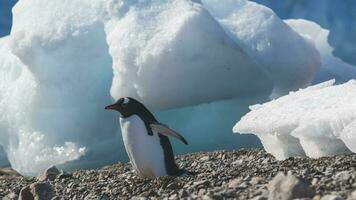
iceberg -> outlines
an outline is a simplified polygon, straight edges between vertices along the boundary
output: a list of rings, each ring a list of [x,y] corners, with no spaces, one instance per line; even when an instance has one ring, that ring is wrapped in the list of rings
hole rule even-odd
[[[340,85],[333,85],[336,80],[330,80],[289,94],[261,105],[255,105],[250,107],[251,111],[241,118],[241,120],[234,126],[233,131],[236,133],[252,133],[258,136],[267,152],[271,153],[278,159],[283,159],[294,156],[306,156],[314,158],[333,155],[349,153],[351,150],[355,151],[355,138],[354,133],[356,114],[356,103],[354,100],[356,97],[356,81],[352,80]]]
[[[329,35],[329,31],[321,27],[317,24],[311,21],[300,19],[284,20],[288,25],[301,35],[308,39],[313,41],[320,54],[321,58],[321,66],[313,80],[314,84],[323,82],[331,79],[335,79],[337,83],[342,83],[352,79],[356,79],[356,67],[347,63],[343,61],[339,58],[333,55],[333,49],[328,42]]]
[[[354,8],[356,7],[356,1],[344,1],[341,5],[339,2],[330,0],[297,1],[287,1],[289,2],[270,0],[252,0],[270,8],[275,11],[278,16],[283,19],[305,19],[313,21],[330,31],[328,39],[329,43],[334,47],[333,54],[345,61],[353,65],[356,65],[356,59],[354,55],[356,55],[356,36],[355,38],[356,27],[354,24],[356,17]]]
[[[308,38],[304,38],[290,27],[282,20],[270,9],[264,6],[252,2],[241,0],[230,0],[226,1],[222,4],[220,0],[202,0],[212,14],[217,19],[227,32],[239,45],[243,47],[250,57],[256,61],[261,69],[266,72],[274,84],[274,88],[271,97],[277,97],[286,94],[291,91],[308,86],[312,81],[320,65],[320,57],[319,53],[315,48],[314,43]]]
[[[51,165],[64,163],[78,158],[84,154],[85,148],[79,148],[76,144],[69,142],[64,143],[62,147],[57,145],[52,146],[49,139],[54,140],[49,136],[37,131],[35,123],[30,119],[40,110],[37,108],[31,108],[36,97],[38,85],[35,79],[20,60],[9,51],[9,37],[0,38],[0,78],[1,82],[0,87],[0,109],[2,112],[0,119],[0,144],[4,149],[6,155],[1,161],[0,165],[6,165],[9,161],[15,169],[24,174],[30,174],[36,171],[42,170]],[[46,122],[41,124],[45,124],[50,121],[42,119]]]
[[[112,19],[106,24],[107,39],[109,46],[109,50],[113,60],[114,77],[111,92],[112,96],[116,99],[126,96],[130,96],[142,101],[151,108],[166,109],[194,105],[211,102],[215,100],[241,97],[249,95],[268,95],[272,87],[271,81],[265,74],[244,51],[234,40],[229,37],[218,23],[201,4],[191,1],[175,1],[144,1],[133,4],[126,13]]]

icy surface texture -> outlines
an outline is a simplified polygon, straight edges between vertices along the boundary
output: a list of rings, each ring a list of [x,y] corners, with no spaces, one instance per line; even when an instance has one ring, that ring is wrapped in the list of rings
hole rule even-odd
[[[229,0],[222,3],[218,0],[203,0],[203,2],[211,13],[221,24],[229,35],[239,44],[244,47],[244,50],[258,63],[262,70],[266,71],[270,78],[274,83],[274,90],[272,94],[273,97],[283,95],[290,91],[305,87],[311,82],[319,66],[320,62],[319,54],[311,41],[302,37],[276,16],[274,12],[268,8],[255,3],[242,0]]]
[[[334,155],[348,153],[350,149],[355,151],[355,124],[350,123],[356,119],[356,81],[352,80],[341,85],[333,85],[334,80],[332,80],[300,90],[261,105],[255,105],[250,107],[251,111],[248,113],[234,126],[233,131],[237,133],[253,133],[259,137],[265,149],[279,159],[283,159],[293,156],[306,156],[316,158],[323,156]],[[345,144],[349,147],[348,149]]]
[[[337,83],[345,82],[351,79],[356,79],[356,67],[347,63],[343,62],[340,58],[335,57],[332,53],[333,49],[328,42],[329,32],[328,30],[322,28],[317,24],[313,22],[306,20],[301,19],[297,20],[284,20],[289,25],[296,31],[305,37],[311,40],[315,43],[316,48],[319,50],[321,58],[321,67],[313,81],[315,83],[319,83],[331,79],[335,79]]]
[[[20,60],[9,51],[9,37],[0,38],[0,78],[1,82],[0,87],[0,109],[2,113],[0,116],[0,144],[7,153],[7,159],[3,158],[1,165],[6,164],[8,159],[13,167],[20,172],[24,174],[30,174],[36,171],[42,170],[51,165],[64,163],[78,158],[84,154],[85,148],[79,148],[75,143],[67,142],[61,145],[52,145],[50,139],[53,140],[48,134],[46,136],[35,127],[32,118],[38,110],[35,108],[31,108],[36,97],[38,85],[32,75],[21,62]],[[46,119],[42,124],[46,124],[51,119]]]
[[[172,108],[209,102],[219,99],[263,94],[268,95],[272,86],[268,78],[232,39],[225,33],[223,28],[218,23],[204,8],[201,4],[184,0],[172,0],[170,1],[142,1],[132,5],[123,17],[110,20],[106,26],[107,38],[113,60],[114,76],[111,94],[116,99],[127,96],[132,96],[142,101],[151,108]]]
[[[105,112],[103,106],[111,102],[110,90],[112,77],[111,58],[108,53],[103,23],[99,19],[101,19],[100,8],[94,6],[99,4],[94,1],[67,1],[63,3],[35,0],[37,1],[20,1],[14,8],[14,24],[8,43],[2,46],[3,52],[0,67],[3,71],[0,86],[6,92],[1,92],[0,100],[5,108],[0,117],[0,137],[6,137],[1,142],[5,149],[13,167],[24,174],[36,173],[48,167],[49,164],[58,164],[78,158],[85,153],[83,147],[89,147],[86,155],[103,158],[101,160],[89,159],[85,162],[97,162],[104,163],[113,162],[120,154],[107,154],[112,151],[119,151],[120,142],[117,132],[118,127],[112,114]],[[108,149],[101,148],[106,145]]]

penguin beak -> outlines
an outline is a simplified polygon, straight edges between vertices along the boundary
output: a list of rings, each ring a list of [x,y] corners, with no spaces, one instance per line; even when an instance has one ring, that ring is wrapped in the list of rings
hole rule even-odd
[[[109,105],[104,108],[107,110],[117,110],[117,104],[111,104],[113,105]]]

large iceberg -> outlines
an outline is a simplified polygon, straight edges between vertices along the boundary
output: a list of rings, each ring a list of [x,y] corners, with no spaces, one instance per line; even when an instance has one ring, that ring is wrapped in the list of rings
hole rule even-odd
[[[272,85],[269,78],[264,73],[234,40],[229,37],[218,23],[201,4],[190,1],[142,1],[132,5],[129,10],[124,11],[117,17],[112,18],[106,25],[107,39],[111,56],[113,60],[114,76],[111,94],[116,99],[127,96],[132,96],[142,101],[151,108],[172,108],[209,102],[219,99],[225,99],[250,95],[269,94]]]
[[[218,148],[231,147],[232,137],[224,137],[238,116],[247,112],[248,105],[267,101],[269,96],[279,96],[287,92],[310,84],[320,64],[320,55],[310,40],[298,34],[266,7],[243,0],[229,0],[225,6],[218,1],[164,0],[88,0],[55,1],[39,0],[20,0],[13,9],[13,27],[9,36],[0,39],[0,144],[4,149],[12,166],[23,174],[33,174],[53,164],[65,163],[65,167],[94,167],[126,159],[119,133],[117,114],[105,112],[103,107],[119,97],[126,96],[136,97],[151,108],[155,109],[160,120],[168,123],[194,141],[192,150],[205,150],[212,146]],[[177,152],[188,152],[180,147]],[[288,48],[288,56],[282,49]],[[248,137],[239,137],[241,142]],[[257,142],[249,137],[249,141]]]
[[[251,133],[255,134],[260,138],[264,148],[278,159],[283,159],[293,156],[306,156],[314,158],[347,153],[352,149],[355,153],[356,145],[355,129],[356,111],[356,81],[352,80],[341,85],[333,85],[334,79],[300,90],[261,105],[255,105],[250,107],[251,111],[248,113],[234,126],[233,131],[240,133]]]
[[[310,39],[302,37],[284,22],[270,9],[261,5],[251,2],[240,0],[229,0],[222,3],[218,0],[203,0],[203,3],[207,5],[208,10],[214,15],[230,36],[240,45],[244,47],[244,49],[259,65],[267,73],[274,84],[274,90],[271,96],[274,97],[288,93],[288,91],[295,90],[302,88],[310,84],[320,64],[320,57],[319,52],[315,50],[313,42]]]

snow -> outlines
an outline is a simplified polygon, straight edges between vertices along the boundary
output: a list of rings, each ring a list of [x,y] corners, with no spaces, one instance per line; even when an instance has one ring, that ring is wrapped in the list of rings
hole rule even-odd
[[[284,159],[293,156],[306,156],[314,158],[347,153],[351,150],[355,151],[355,138],[352,133],[354,126],[351,122],[356,119],[356,103],[354,100],[356,97],[356,81],[352,80],[340,85],[335,85],[333,80],[309,87],[260,105],[250,106],[251,111],[241,118],[241,120],[234,126],[233,131],[237,133],[253,133],[259,137],[265,149],[279,159]]]

